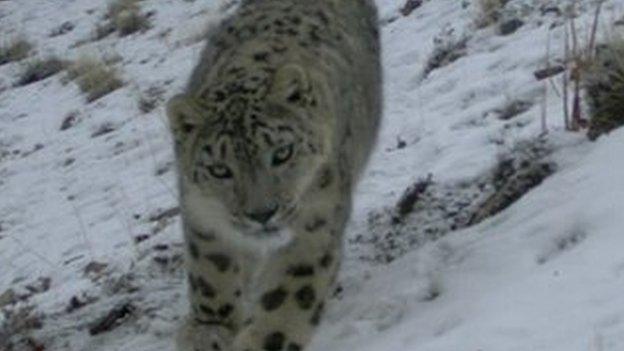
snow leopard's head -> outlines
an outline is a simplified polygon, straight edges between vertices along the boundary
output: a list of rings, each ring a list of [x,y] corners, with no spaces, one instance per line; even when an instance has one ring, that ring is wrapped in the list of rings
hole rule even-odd
[[[227,210],[234,225],[252,231],[262,228],[268,230],[283,227],[297,212],[300,198],[310,187],[318,171],[327,160],[331,136],[324,121],[333,120],[319,113],[320,94],[315,91],[306,72],[298,65],[289,64],[282,67],[275,73],[262,78],[251,73],[243,74],[239,71],[235,79],[221,78],[217,86],[209,86],[198,96],[179,95],[169,101],[167,111],[176,144],[178,164],[183,182],[191,183],[198,188],[204,198],[219,201]]]

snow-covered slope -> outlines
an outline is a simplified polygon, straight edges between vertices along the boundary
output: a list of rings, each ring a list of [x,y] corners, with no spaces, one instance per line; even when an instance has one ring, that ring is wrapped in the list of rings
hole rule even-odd
[[[406,17],[399,12],[405,1],[379,0],[384,52],[385,86],[385,116],[378,146],[357,193],[346,248],[347,256],[336,293],[310,350],[413,351],[511,351],[515,350],[582,351],[624,351],[624,157],[624,130],[618,130],[590,144],[582,133],[564,132],[561,101],[551,83],[544,104],[543,83],[536,81],[533,72],[544,67],[549,35],[553,63],[563,55],[563,19],[550,9],[566,1],[511,0],[508,5],[525,24],[509,35],[501,35],[492,27],[475,29],[476,5],[456,0],[429,0]],[[3,38],[22,36],[33,42],[38,58],[53,54],[72,60],[82,56],[121,57],[117,64],[126,86],[89,104],[74,83],[65,81],[64,73],[24,87],[13,87],[25,62],[0,65],[0,351],[14,343],[15,350],[172,350],[176,322],[186,309],[184,280],[180,265],[181,243],[170,142],[161,102],[182,89],[202,45],[198,39],[206,24],[224,15],[225,3],[213,1],[142,0],[143,12],[153,11],[150,30],[121,38],[114,34],[96,42],[87,40],[106,11],[106,1],[0,0],[0,32]],[[476,216],[522,170],[547,167],[537,186],[495,216]],[[604,24],[619,18],[624,0],[605,2]],[[583,1],[577,22],[584,34],[592,18],[592,5]],[[457,59],[437,65],[431,57],[449,47]],[[139,99],[153,97],[159,106],[146,114],[139,109]],[[405,208],[404,193],[417,183],[425,186]],[[75,26],[68,33],[50,38],[50,33],[68,20]],[[69,129],[60,128],[70,114],[78,122]],[[545,107],[548,133],[544,136],[541,115]]]

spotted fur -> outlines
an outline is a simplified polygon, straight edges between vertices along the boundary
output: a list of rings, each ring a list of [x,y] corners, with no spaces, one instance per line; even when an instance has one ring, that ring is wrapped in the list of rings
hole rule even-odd
[[[371,0],[245,0],[233,15],[213,30],[185,92],[170,99],[167,109],[175,144],[184,232],[186,242],[190,313],[178,336],[178,350],[183,351],[297,351],[305,348],[321,318],[324,303],[339,267],[344,228],[350,213],[353,187],[367,160],[375,141],[381,110],[381,73],[376,11]]]

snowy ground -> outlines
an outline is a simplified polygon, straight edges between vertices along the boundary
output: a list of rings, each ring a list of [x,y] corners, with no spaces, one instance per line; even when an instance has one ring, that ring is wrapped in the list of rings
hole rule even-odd
[[[379,145],[356,195],[356,205],[348,235],[347,256],[338,289],[310,350],[413,351],[624,351],[624,163],[624,130],[618,130],[590,144],[582,133],[564,132],[561,100],[551,88],[543,105],[543,82],[536,81],[532,73],[543,67],[549,33],[553,63],[562,57],[562,18],[549,9],[565,1],[511,0],[508,5],[525,24],[505,37],[492,28],[475,29],[475,6],[459,0],[429,0],[406,17],[399,13],[405,1],[378,0],[383,28],[386,106]],[[24,62],[0,65],[0,350],[15,342],[14,350],[171,350],[175,325],[185,309],[185,286],[180,269],[181,242],[170,143],[161,103],[182,88],[202,45],[197,40],[206,24],[222,15],[222,2],[199,1],[143,0],[143,11],[154,11],[150,30],[121,38],[115,34],[98,41],[87,41],[106,10],[106,1],[0,0],[0,32],[3,39],[22,35],[36,44],[35,56],[57,55],[69,59],[86,55],[122,58],[118,66],[127,85],[94,103],[86,103],[76,84],[64,82],[64,73],[24,87],[14,87]],[[502,160],[517,165],[528,159],[532,165],[548,165],[550,177],[501,212],[475,221],[475,216],[501,187]],[[454,44],[461,57],[424,75],[431,57],[441,46]],[[605,25],[621,18],[624,0],[607,0],[602,18]],[[405,191],[419,181],[428,185],[404,212],[398,204]],[[138,100],[160,89],[159,107],[148,113],[140,112]],[[585,3],[578,23],[585,31],[592,17],[592,7]],[[75,28],[62,36],[48,36],[65,21],[73,22]],[[79,123],[61,132],[62,122],[72,113]],[[115,322],[106,331],[96,328],[113,312]],[[546,106],[548,134],[542,137],[541,110]],[[507,114],[511,105],[522,106],[516,113]],[[516,166],[510,177],[525,171]],[[525,155],[533,146],[537,152]]]

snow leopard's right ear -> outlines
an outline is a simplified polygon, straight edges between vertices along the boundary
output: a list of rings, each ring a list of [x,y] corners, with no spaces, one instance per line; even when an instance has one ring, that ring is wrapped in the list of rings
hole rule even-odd
[[[270,87],[269,93],[270,98],[275,102],[287,105],[300,105],[304,100],[305,102],[306,95],[310,93],[310,83],[309,78],[305,70],[298,64],[288,63],[278,69],[273,78],[273,81]]]
[[[203,117],[202,110],[197,102],[191,97],[187,95],[181,94],[171,98],[167,104],[166,110],[169,120],[170,126],[176,139],[179,140],[195,132],[200,128],[203,121]]]

